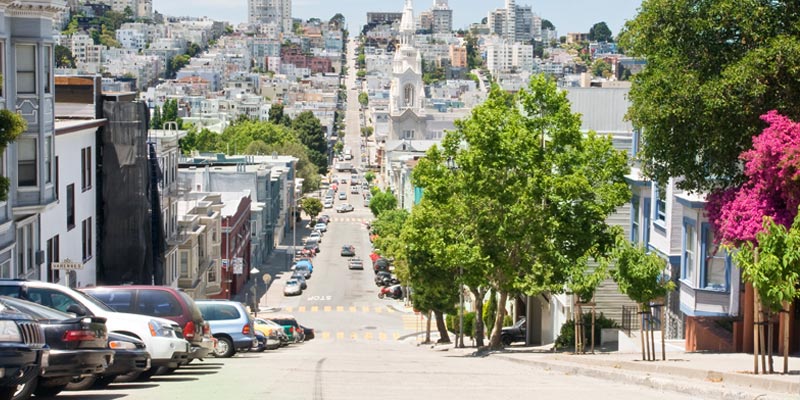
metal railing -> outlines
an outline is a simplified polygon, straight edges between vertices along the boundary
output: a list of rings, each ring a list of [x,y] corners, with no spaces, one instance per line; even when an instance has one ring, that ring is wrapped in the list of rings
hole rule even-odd
[[[638,312],[638,307],[634,306],[626,306],[622,305],[621,329],[628,335],[630,335],[632,331],[639,328],[640,318]]]

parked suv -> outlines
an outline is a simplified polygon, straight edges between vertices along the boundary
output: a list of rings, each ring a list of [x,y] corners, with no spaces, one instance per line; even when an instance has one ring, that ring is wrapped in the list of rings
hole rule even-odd
[[[204,319],[194,300],[182,291],[171,287],[159,286],[135,285],[131,286],[105,286],[81,289],[84,292],[101,301],[116,311],[165,318],[173,321],[182,327],[183,337],[192,345],[190,359],[202,359],[212,352],[214,345],[212,340],[204,339],[203,332]]]
[[[509,346],[514,342],[525,341],[526,339],[526,318],[520,318],[516,323],[511,326],[507,327],[503,327],[501,333],[501,341],[504,345]]]
[[[151,368],[140,375],[141,378],[148,378],[153,375],[158,367],[177,368],[180,364],[188,362],[190,344],[183,338],[180,327],[174,322],[166,319],[135,314],[117,312],[95,298],[83,293],[61,285],[38,281],[0,279],[0,294],[19,298],[41,304],[48,307],[82,316],[96,316],[105,317],[108,331],[133,336],[145,342],[147,349],[151,356]]]
[[[212,335],[217,339],[217,345],[214,350],[214,356],[225,358],[233,356],[238,351],[244,351],[258,346],[255,336],[253,320],[242,303],[224,300],[200,300],[196,302],[204,319],[209,323]]]
[[[0,304],[0,352],[0,366],[5,370],[0,379],[0,399],[10,399],[15,393],[19,385],[24,385],[30,382],[38,376],[43,368],[48,367],[49,352],[45,343],[45,335],[43,329],[33,318],[15,309]]]

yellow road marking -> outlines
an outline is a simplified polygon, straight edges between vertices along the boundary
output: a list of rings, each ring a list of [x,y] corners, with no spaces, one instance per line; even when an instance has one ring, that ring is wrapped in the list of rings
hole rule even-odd
[[[364,339],[368,340],[372,340],[373,338],[373,333],[371,332],[365,332],[364,335]]]
[[[393,308],[389,307],[387,308],[386,309],[387,313],[393,313],[396,311]]]
[[[383,308],[381,307],[376,307],[375,310],[375,312],[380,314],[381,313],[383,312]]]
[[[317,306],[312,306],[311,308],[311,312],[317,312],[319,311],[319,307]]]
[[[370,307],[368,306],[362,306],[362,312],[368,313],[369,311],[370,313]]]
[[[384,341],[388,338],[387,337],[386,333],[382,332],[380,332],[378,336],[379,338],[379,340]]]
[[[332,307],[330,306],[324,306],[323,309],[324,312],[328,312],[332,311]]]
[[[350,337],[350,339],[357,339],[358,337],[358,333],[356,332],[351,332]]]
[[[285,307],[285,311],[288,313],[292,313],[293,308],[291,307]]]
[[[398,340],[400,336],[400,334],[396,332],[394,332],[393,335],[392,334],[394,340]]]
[[[337,312],[342,312],[344,311],[344,307],[342,306],[337,306],[336,309]]]
[[[358,309],[354,306],[350,306],[349,309],[350,312],[356,312],[357,310]]]
[[[331,336],[330,332],[323,332],[322,335],[322,339],[326,340],[330,339],[330,335]]]
[[[306,312],[306,308],[305,306],[301,306],[299,307],[298,308],[298,313],[302,313]]]
[[[345,337],[345,333],[343,332],[337,332],[336,335],[336,339],[339,340],[343,340]]]

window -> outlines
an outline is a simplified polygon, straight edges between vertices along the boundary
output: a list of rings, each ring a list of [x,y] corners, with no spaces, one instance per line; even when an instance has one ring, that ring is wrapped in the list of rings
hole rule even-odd
[[[60,181],[59,166],[59,157],[55,157],[55,188],[56,200],[60,200],[60,192],[59,185]]]
[[[696,238],[696,230],[694,220],[686,219],[685,218],[683,228],[684,235],[683,242],[684,251],[683,256],[683,274],[682,279],[688,281],[692,286],[696,285],[695,279],[696,245],[697,247]]]
[[[5,79],[5,43],[0,41],[0,97],[5,97],[5,93],[4,89],[5,83],[4,77]]]
[[[23,278],[34,269],[34,255],[35,239],[34,224],[28,224],[18,227],[17,232],[16,244],[17,258],[17,278]]]
[[[410,84],[407,84],[404,89],[404,106],[407,107],[413,107],[414,105],[414,99],[415,93],[414,86]]]
[[[179,263],[180,271],[180,278],[189,278],[189,252],[187,251],[180,251],[180,265]]]
[[[182,307],[171,293],[161,290],[140,290],[138,296],[136,313],[153,316],[167,317],[182,316]]]
[[[406,130],[402,132],[402,136],[401,139],[410,139],[408,140],[414,139],[415,130]]]
[[[67,185],[67,190],[66,197],[67,195],[66,204],[66,221],[68,230],[74,229],[75,225],[75,220],[74,197],[74,184]]]
[[[44,88],[44,93],[48,94],[52,93],[51,87],[52,75],[52,46],[44,46],[44,73],[45,77]]]
[[[701,261],[701,269],[702,273],[701,278],[700,287],[709,290],[724,291],[728,291],[730,263],[727,252],[714,242],[714,238],[713,231],[709,224],[703,224],[703,258]]]
[[[18,185],[21,187],[26,187],[37,186],[37,162],[36,139],[30,138],[21,138],[17,140],[18,150]]]
[[[92,184],[92,155],[91,146],[81,149],[81,170],[82,190],[85,191],[91,188]]]
[[[0,264],[0,278],[5,278],[9,279],[12,278],[11,270],[11,260],[7,260],[1,263]]]
[[[633,244],[639,243],[640,227],[640,198],[637,196],[633,196],[631,203],[631,237],[630,239]]]
[[[659,222],[664,223],[666,219],[666,186],[660,184],[655,187],[656,195],[655,222]]]
[[[91,296],[99,300],[113,309],[118,312],[135,313],[133,305],[133,290],[126,290],[116,289],[114,290],[95,290],[88,292]]]
[[[60,270],[55,270],[51,267],[53,263],[59,262],[60,258],[60,239],[59,235],[55,235],[55,236],[47,240],[47,257],[49,273],[47,278],[49,282],[58,282],[60,278]]]
[[[25,45],[19,44],[15,46],[17,84],[17,94],[36,94],[36,58],[35,53],[36,49],[36,45]]]
[[[69,307],[74,304],[79,304],[76,300],[71,297],[56,291],[49,289],[29,287],[27,291],[27,300],[64,312],[66,312]]]
[[[217,266],[215,265],[208,270],[207,277],[207,279],[208,283],[216,283],[218,274],[217,271]]]
[[[89,217],[82,222],[82,231],[83,251],[82,249],[83,260],[86,261],[92,257],[92,247],[93,242],[92,237],[92,219],[93,218]]]
[[[45,176],[45,183],[52,183],[53,173],[52,163],[53,149],[53,140],[52,136],[46,136],[45,139],[44,160]]]

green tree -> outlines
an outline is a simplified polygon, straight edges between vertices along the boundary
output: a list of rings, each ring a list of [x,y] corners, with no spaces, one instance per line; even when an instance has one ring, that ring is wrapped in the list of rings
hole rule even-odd
[[[318,118],[314,115],[312,111],[304,111],[297,115],[292,122],[292,128],[300,142],[304,144],[309,150],[309,157],[317,166],[320,173],[326,173],[328,160],[327,153],[327,140],[325,136],[325,131]]]
[[[369,98],[367,93],[365,92],[361,92],[358,97],[358,101],[362,108],[367,107],[369,102]]]
[[[388,254],[392,253],[392,245],[396,243],[409,217],[409,213],[405,210],[401,209],[393,209],[382,212],[371,224],[371,230],[377,237],[373,243],[376,250],[383,254]]]
[[[76,68],[75,59],[70,49],[64,46],[56,45],[54,51],[54,55],[56,67],[61,68]]]
[[[384,211],[392,210],[397,208],[397,199],[387,187],[386,191],[382,192],[379,191],[375,193],[370,201],[370,205],[369,207],[371,211],[375,217],[379,217]]]
[[[277,124],[281,124],[287,126],[291,126],[291,120],[284,113],[284,104],[276,103],[272,104],[268,113],[268,119],[270,123]]]
[[[647,59],[647,66],[643,71],[631,77],[633,84],[629,97],[631,101],[628,117],[636,128],[641,129],[643,146],[640,153],[645,174],[659,182],[665,182],[670,177],[684,177],[679,186],[691,190],[704,190],[730,186],[741,180],[742,171],[739,154],[750,147],[751,141],[766,125],[758,118],[772,109],[795,120],[800,120],[800,94],[794,84],[786,84],[800,79],[800,16],[800,3],[793,1],[752,1],[744,8],[739,0],[700,1],[696,0],[667,1],[644,0],[635,19],[627,22],[619,40],[628,55]]]
[[[6,109],[2,109],[0,112],[0,154],[3,154],[10,143],[14,142],[27,128],[26,121],[18,114]],[[10,180],[5,176],[0,175],[0,201],[6,201],[8,198],[8,193],[10,184]]]
[[[178,106],[177,99],[167,99],[162,107],[161,121],[162,123],[171,122],[176,122],[178,119]]]
[[[261,140],[253,140],[245,149],[243,154],[252,155],[267,155],[271,153],[271,149],[268,144]]]
[[[185,52],[185,54],[190,57],[194,57],[199,54],[203,51],[202,47],[196,43],[192,42],[187,46],[186,54]]]
[[[374,129],[372,126],[364,126],[366,127],[362,127],[361,132],[362,136],[365,137],[369,137],[373,135]]]
[[[611,66],[606,62],[602,59],[596,59],[592,65],[591,69],[594,76],[603,77],[607,78],[611,76],[612,72],[611,71]]]
[[[344,146],[344,142],[340,140],[341,141],[337,141],[334,145],[334,152],[338,154],[340,154],[343,150]]]
[[[371,185],[373,181],[374,181],[376,177],[375,173],[371,171],[367,171],[364,175],[364,179],[368,182],[367,183]]]
[[[418,172],[422,159],[415,170],[415,185],[424,189],[424,197],[436,197],[448,190],[458,192],[457,215],[469,215],[466,236],[471,242],[461,243],[463,253],[475,260],[468,263],[484,267],[483,283],[501,294],[497,304],[504,305],[509,295],[519,293],[534,295],[547,291],[561,292],[572,277],[585,274],[587,255],[603,255],[613,245],[616,232],[606,224],[604,219],[631,196],[623,175],[628,171],[625,153],[613,149],[610,138],[600,137],[593,133],[583,134],[580,129],[580,117],[572,112],[564,93],[557,90],[556,83],[541,75],[532,78],[527,88],[515,94],[505,93],[495,86],[484,104],[474,108],[470,117],[457,123],[455,132],[448,133],[443,142],[445,159],[452,158],[457,168],[451,173],[449,186],[435,183],[449,180],[429,178],[442,168],[429,168],[430,173]],[[489,347],[500,348],[500,332],[506,309],[499,306]],[[480,254],[474,255],[471,248],[478,248]]]
[[[174,77],[177,72],[178,71],[190,62],[191,57],[186,54],[180,54],[170,59],[168,66],[168,70],[170,77]]]
[[[160,108],[161,107],[155,106],[153,112],[153,116],[150,122],[151,122],[150,127],[152,129],[162,129],[163,123]]]
[[[552,22],[546,19],[542,19],[541,24],[542,31],[543,30],[555,30],[555,27]]]
[[[613,42],[613,36],[611,31],[605,22],[598,22],[593,25],[590,29],[588,37],[590,41],[607,42]]]
[[[341,13],[337,13],[330,19],[329,24],[330,28],[336,30],[343,29],[345,24],[345,18]]]
[[[301,207],[312,220],[316,218],[322,210],[323,208],[322,202],[317,198],[310,197],[306,197],[301,200]]]

